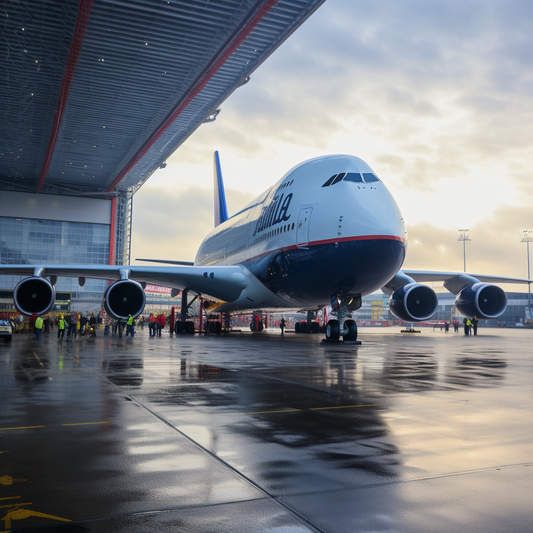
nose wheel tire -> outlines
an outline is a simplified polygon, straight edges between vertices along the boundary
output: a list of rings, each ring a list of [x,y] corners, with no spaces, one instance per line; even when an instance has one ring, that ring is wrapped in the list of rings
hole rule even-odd
[[[356,341],[357,339],[357,325],[355,321],[353,320],[346,320],[345,325],[345,329],[349,330],[348,331],[347,333],[343,335],[344,342],[345,341]]]
[[[331,320],[327,322],[326,331],[326,339],[332,341],[338,341],[340,336],[340,326],[338,320]]]

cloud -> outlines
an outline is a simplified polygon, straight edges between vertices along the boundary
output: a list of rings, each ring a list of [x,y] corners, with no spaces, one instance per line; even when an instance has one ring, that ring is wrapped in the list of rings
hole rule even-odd
[[[332,138],[353,138],[353,146],[367,146],[363,139],[371,139],[376,147],[370,157],[385,157],[390,153],[404,161],[399,171],[406,187],[433,190],[437,181],[472,173],[481,160],[498,162],[507,157],[531,159],[530,147],[533,134],[533,81],[530,75],[533,59],[526,51],[533,48],[533,35],[523,20],[533,13],[529,2],[438,2],[406,1],[358,2],[329,0],[270,58],[252,76],[250,83],[237,90],[222,107],[222,113],[210,132],[204,131],[194,148],[213,142],[246,158],[272,158],[288,146],[307,146],[321,153],[332,147]],[[514,174],[506,178],[514,182]]]

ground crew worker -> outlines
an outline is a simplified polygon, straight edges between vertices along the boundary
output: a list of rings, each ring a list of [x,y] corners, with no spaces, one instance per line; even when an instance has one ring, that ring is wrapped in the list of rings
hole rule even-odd
[[[281,334],[284,335],[284,330],[286,326],[286,323],[284,318],[282,317],[280,324]]]
[[[35,321],[35,327],[34,325],[35,330],[36,340],[40,342],[42,330],[44,322],[41,316],[38,316]]]
[[[471,335],[471,331],[472,323],[470,319],[471,318],[467,318],[466,328],[467,332],[466,334],[469,335]]]
[[[58,339],[60,338],[64,338],[65,328],[65,322],[63,318],[63,316],[62,315],[59,319],[58,324]]]
[[[475,315],[471,322],[472,323],[473,333],[475,335],[477,335],[477,329],[479,320],[478,320],[476,316]]]
[[[161,332],[164,327],[166,320],[164,316],[165,315],[160,314],[162,315],[158,315],[156,319],[157,329],[157,334],[160,338],[161,336]]]
[[[129,333],[133,339],[134,335],[134,320],[131,314],[129,314],[129,317],[127,321],[127,328],[126,335],[127,337]]]
[[[155,336],[155,333],[156,321],[155,317],[152,312],[149,317],[149,331],[150,337]]]

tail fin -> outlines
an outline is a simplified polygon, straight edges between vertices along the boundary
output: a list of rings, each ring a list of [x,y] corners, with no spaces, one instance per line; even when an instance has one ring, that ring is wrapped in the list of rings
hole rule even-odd
[[[218,151],[214,151],[214,198],[215,220],[215,227],[226,221],[228,218],[228,214],[225,193],[221,169]]]

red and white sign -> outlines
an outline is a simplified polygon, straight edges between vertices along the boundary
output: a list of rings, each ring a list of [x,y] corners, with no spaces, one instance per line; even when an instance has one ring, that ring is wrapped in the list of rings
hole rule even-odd
[[[152,285],[147,284],[145,288],[145,292],[157,293],[160,294],[170,294],[172,289],[171,288]]]

